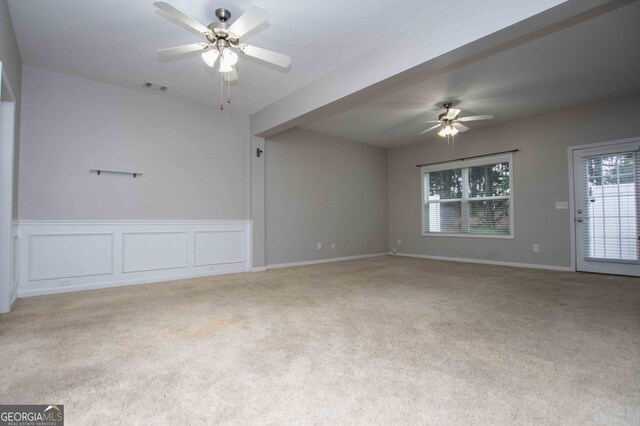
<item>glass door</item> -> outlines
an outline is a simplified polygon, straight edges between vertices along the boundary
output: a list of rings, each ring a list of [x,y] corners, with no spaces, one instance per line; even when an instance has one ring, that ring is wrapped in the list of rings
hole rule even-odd
[[[574,150],[574,183],[575,205],[576,264],[579,271],[640,276],[639,223],[638,218],[639,206],[639,155],[640,143],[627,143],[594,149]]]

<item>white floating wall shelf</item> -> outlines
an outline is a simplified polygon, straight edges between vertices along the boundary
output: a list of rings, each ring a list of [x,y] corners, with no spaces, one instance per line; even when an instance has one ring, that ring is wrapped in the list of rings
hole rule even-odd
[[[143,173],[139,172],[120,171],[103,169],[90,169],[90,172],[95,173],[98,175],[101,175],[101,173],[115,174],[119,174],[132,175],[134,179],[138,176],[142,176]]]

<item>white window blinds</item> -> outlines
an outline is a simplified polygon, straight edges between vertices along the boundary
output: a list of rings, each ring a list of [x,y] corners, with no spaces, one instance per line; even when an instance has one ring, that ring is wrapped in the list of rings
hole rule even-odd
[[[637,234],[639,202],[638,191],[639,174],[637,165],[638,155],[637,151],[590,156],[584,159],[584,179],[582,185],[584,205],[579,207],[584,221],[582,227],[585,258],[635,262],[639,260]]]
[[[512,154],[486,157],[422,167],[423,181],[423,235],[481,236],[490,237],[511,237],[513,225],[512,200]]]

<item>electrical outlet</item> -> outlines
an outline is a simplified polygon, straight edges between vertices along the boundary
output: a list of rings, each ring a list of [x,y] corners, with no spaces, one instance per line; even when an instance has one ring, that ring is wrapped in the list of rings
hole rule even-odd
[[[336,246],[335,242],[334,244],[333,242],[331,245],[331,250],[335,250]]]
[[[322,249],[322,243],[318,242],[317,245],[317,249],[320,250]]]
[[[71,280],[67,279],[63,279],[61,280],[60,281],[60,286],[70,286],[71,284]]]
[[[533,247],[533,252],[537,252],[536,253],[540,251],[539,245],[538,244],[534,244]]]
[[[397,240],[397,244],[399,247],[402,243],[402,241],[399,237]]]

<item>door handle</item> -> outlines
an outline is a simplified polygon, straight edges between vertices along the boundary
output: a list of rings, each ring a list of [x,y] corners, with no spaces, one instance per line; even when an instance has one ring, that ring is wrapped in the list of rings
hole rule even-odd
[[[583,219],[582,217],[578,217],[577,219],[576,217],[576,221],[581,223],[582,221],[583,223]]]

